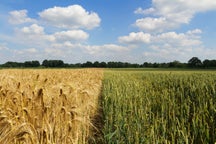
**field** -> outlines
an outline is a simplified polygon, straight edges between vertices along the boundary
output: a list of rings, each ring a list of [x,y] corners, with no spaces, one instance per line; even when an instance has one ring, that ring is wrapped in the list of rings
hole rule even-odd
[[[104,125],[104,143],[129,143],[133,144],[174,143],[184,143],[188,144],[207,143],[214,143],[216,140],[216,72],[188,71],[129,71],[114,71],[116,72],[110,71],[105,72],[105,77],[103,81],[103,95]]]
[[[21,144],[25,143],[28,144],[32,143],[37,144],[49,144],[86,143],[91,140],[94,134],[97,130],[92,123],[92,121],[97,114],[98,104],[98,99],[100,94],[101,82],[103,75],[102,70],[89,69],[81,70],[27,70],[23,70],[0,70],[0,144]]]
[[[87,143],[127,144],[180,143],[216,143],[216,75],[215,71],[168,71],[150,70],[120,69],[110,70],[92,69],[68,70],[64,69],[20,70],[9,70],[0,70],[0,143],[10,144],[22,144],[26,143],[41,144],[63,144],[70,143],[74,144]]]

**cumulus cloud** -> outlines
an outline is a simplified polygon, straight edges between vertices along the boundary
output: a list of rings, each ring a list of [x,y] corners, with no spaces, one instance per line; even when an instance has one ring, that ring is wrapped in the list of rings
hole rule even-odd
[[[143,48],[143,56],[147,57],[153,61],[162,61],[179,60],[184,61],[189,58],[193,56],[203,57],[203,55],[206,57],[211,58],[213,53],[215,54],[215,50],[207,48],[205,48],[201,38],[202,30],[198,29],[190,30],[186,32],[178,33],[173,30],[180,27],[183,24],[189,24],[194,16],[198,13],[212,10],[216,10],[216,1],[210,0],[201,0],[198,2],[195,0],[177,0],[173,1],[169,0],[152,0],[152,7],[145,9],[139,7],[133,12],[136,14],[141,14],[143,17],[136,20],[134,25],[139,28],[140,32],[133,32],[126,36],[122,36],[118,38],[119,42],[126,44],[132,44],[138,47]],[[141,39],[143,34],[148,35],[149,41],[145,41]]]
[[[44,28],[43,27],[36,24],[32,24],[31,26],[27,27],[23,27],[20,31],[24,34],[44,34]]]
[[[15,33],[14,37],[16,37],[16,42],[21,44],[26,45],[31,47],[37,45],[35,46],[42,47],[46,45],[46,44],[51,42],[55,42],[56,39],[55,38],[53,35],[49,35],[45,33],[44,29],[45,28],[36,24],[32,24],[32,25],[21,28],[19,29],[18,27],[15,31]]]
[[[188,24],[194,16],[196,13],[203,12],[210,10],[216,10],[216,1],[210,0],[200,0],[198,3],[197,0],[177,0],[173,1],[169,0],[153,0],[152,3],[153,7],[152,7],[148,9],[144,10],[141,8],[136,9],[135,12],[137,14],[150,14],[154,15],[154,19],[153,17],[146,17],[136,20],[135,25],[139,28],[144,31],[153,32],[160,32],[173,29],[178,27],[182,24]]]
[[[90,45],[86,43],[83,43],[83,41],[87,40],[89,36],[90,35],[82,30],[73,30],[61,31],[49,34],[45,33],[45,28],[37,24],[31,24],[33,25],[23,27],[21,28],[17,28],[15,32],[16,42],[26,46],[24,47],[31,47],[14,51],[14,53],[15,53],[21,56],[26,56],[27,54],[32,55],[36,55],[40,57],[39,55],[51,57],[56,57],[64,59],[64,58],[68,58],[72,55],[78,54],[85,55],[94,56],[92,55],[104,56],[108,54],[118,53],[117,52],[121,53],[129,50],[128,48],[117,44],[112,44],[94,45]]]
[[[154,39],[154,43],[165,44],[169,44],[171,47],[176,48],[174,47],[186,48],[192,46],[199,46],[203,43],[202,42],[199,37],[196,37],[195,34],[197,33],[193,33],[193,35],[190,30],[189,32],[183,33],[179,33],[179,34],[175,32],[169,32],[160,34],[155,36]],[[192,32],[198,31],[198,29],[194,30]]]
[[[189,30],[187,33],[187,34],[192,35],[197,34],[201,34],[202,32],[203,31],[199,29],[195,29],[193,30]]]
[[[9,17],[9,23],[14,24],[19,24],[28,23],[32,23],[36,22],[36,20],[28,17],[27,13],[29,12],[26,10],[16,10],[14,11],[9,12],[10,16]]]
[[[65,41],[72,41],[70,40],[74,41],[77,41],[84,40],[88,39],[89,36],[90,35],[85,32],[81,30],[68,30],[70,31],[65,31],[57,32],[52,36],[54,36],[56,40]]]
[[[112,52],[122,52],[130,50],[126,47],[120,45],[114,44],[95,45],[84,44],[80,43],[73,43],[69,41],[66,41],[62,43],[56,43],[52,44],[48,49],[47,47],[47,52],[50,51],[52,51],[56,49],[60,49],[58,50],[64,49],[66,48],[67,50],[72,49],[80,49],[84,52],[92,55],[96,54],[99,55],[103,53]],[[64,52],[63,50],[62,52]]]
[[[118,39],[120,43],[137,45],[144,44],[152,45],[153,44],[157,44],[161,45],[165,44],[166,45],[170,45],[170,47],[177,47],[194,46],[198,46],[202,44],[202,42],[200,39],[199,33],[200,34],[203,32],[199,29],[194,29],[196,30],[192,30],[185,33],[167,32],[159,34],[152,34],[140,32],[135,33],[135,32],[130,33],[128,36],[123,36],[118,38]]]
[[[65,7],[55,7],[46,9],[38,13],[39,17],[37,19],[29,18],[27,10],[21,10],[11,11],[9,17],[8,21],[12,24],[16,24],[16,26],[12,28],[14,30],[13,33],[6,35],[0,35],[1,39],[10,44],[10,46],[16,45],[16,48],[12,48],[10,49],[3,45],[0,45],[0,49],[2,57],[7,54],[12,56],[4,60],[14,59],[12,60],[22,61],[34,59],[42,60],[46,58],[52,58],[66,60],[77,59],[77,62],[90,59],[102,60],[105,59],[110,60],[110,57],[115,58],[120,60],[119,57],[130,51],[128,47],[118,44],[114,43],[103,44],[99,45],[95,44],[88,44],[89,32],[88,34],[85,30],[93,29],[100,26],[101,19],[97,13],[90,11],[88,11],[79,5],[72,5]]]
[[[152,36],[152,42],[149,46],[148,44],[148,51],[143,52],[143,56],[148,57],[150,58],[148,59],[156,60],[161,61],[159,60],[165,61],[178,60],[183,61],[187,60],[191,57],[194,56],[203,57],[202,54],[205,54],[205,56],[210,57],[210,53],[206,53],[205,50],[210,51],[214,53],[214,51],[203,47],[203,44],[199,35],[203,32],[199,29],[193,29],[195,30],[191,30],[184,33],[168,32],[163,33]]]
[[[172,14],[177,14],[177,12],[188,11],[188,13],[193,14],[197,12],[202,12],[211,10],[215,10],[216,8],[216,1],[212,0],[199,0],[199,2],[196,1],[198,0],[177,0],[173,1],[167,0],[152,0],[154,8],[158,11],[159,14],[164,15],[171,14],[171,12],[175,12]]]
[[[134,45],[132,44],[136,44],[136,45],[140,43],[150,43],[151,39],[151,35],[147,33],[140,32],[136,33],[135,32],[131,32],[128,36],[123,36],[118,38],[118,41],[121,43],[130,44]]]
[[[164,32],[162,31],[167,30],[177,27],[177,25],[173,22],[168,21],[165,17],[154,18],[150,17],[145,17],[147,18],[143,18],[136,20],[135,25],[141,29],[142,30],[149,32]]]
[[[42,20],[51,25],[60,28],[74,29],[83,28],[88,29],[92,29],[99,26],[101,20],[97,13],[93,12],[89,12],[85,10],[82,6],[78,5],[70,5],[72,6],[64,7],[55,7],[47,9],[39,13],[39,17],[40,16]]]
[[[143,15],[151,14],[155,12],[155,9],[154,8],[144,9],[143,9],[140,7],[138,8],[133,12],[136,14],[145,14]]]
[[[36,24],[31,24],[33,25],[28,26],[18,29],[16,29],[15,34],[19,43],[22,43],[32,45],[45,45],[49,43],[63,43],[68,41],[77,42],[83,41],[88,39],[89,35],[89,34],[81,30],[74,30],[62,31],[56,32],[52,34],[46,34],[45,30],[44,32],[44,27],[40,26]]]
[[[129,49],[126,47],[114,44],[105,44],[103,45],[88,45],[82,46],[86,52],[93,55],[94,54],[100,54],[110,52],[110,51],[115,52],[121,52],[126,51]]]
[[[207,55],[204,56],[211,56],[205,52],[204,52],[204,48],[201,39],[200,34],[203,32],[199,29],[193,29],[195,30],[191,30],[184,33],[177,33],[173,31],[171,32],[166,32],[158,34],[152,34],[140,32],[135,33],[133,32],[126,36],[119,37],[119,42],[123,43],[124,44],[132,44],[138,48],[143,49],[143,56],[149,58],[148,61],[153,61],[151,62],[159,61],[163,61],[180,60],[184,61],[183,60],[187,59],[195,54],[194,50],[195,51],[197,52],[198,48],[201,53],[196,53],[196,55],[204,53]],[[208,51],[215,52],[211,50],[210,50]]]

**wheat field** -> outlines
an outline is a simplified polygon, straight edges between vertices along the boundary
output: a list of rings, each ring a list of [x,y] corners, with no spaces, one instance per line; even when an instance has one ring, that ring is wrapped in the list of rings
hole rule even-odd
[[[93,123],[94,117],[98,116],[98,101],[101,90],[103,71],[99,69],[65,70],[67,69],[43,69],[39,70],[21,69],[10,69],[6,70],[0,70],[0,144],[64,144],[68,143],[73,144],[88,143],[93,137],[98,130]]]
[[[102,103],[104,114],[104,127],[103,131],[104,135],[104,143],[111,144],[161,144],[212,144],[216,142],[216,75],[215,71],[136,71],[121,71],[116,70],[114,71],[105,71],[103,82]]]
[[[129,144],[162,143],[166,144],[177,143],[193,144],[202,143],[216,143],[216,75],[215,71],[145,71],[114,69],[116,70],[90,69],[6,69],[0,70],[0,144],[81,144],[92,143],[101,144],[105,143],[110,144],[121,144],[125,143]]]

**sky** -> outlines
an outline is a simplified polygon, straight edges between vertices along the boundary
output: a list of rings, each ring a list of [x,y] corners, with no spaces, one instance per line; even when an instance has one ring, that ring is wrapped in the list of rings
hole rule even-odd
[[[101,62],[116,61],[135,63],[154,62],[170,62],[176,60],[182,62],[186,62],[193,57],[197,57],[202,60],[207,59],[216,59],[216,22],[215,18],[216,14],[216,0],[91,0],[39,0],[35,1],[25,0],[0,0],[0,63],[4,63],[8,61],[16,61],[21,62],[34,60],[38,60],[41,62],[46,59],[50,60],[54,59],[58,59],[68,63],[82,63],[88,61],[97,61]]]

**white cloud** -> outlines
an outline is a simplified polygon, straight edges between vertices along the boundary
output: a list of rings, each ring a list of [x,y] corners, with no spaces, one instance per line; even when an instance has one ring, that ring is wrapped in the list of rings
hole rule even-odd
[[[85,10],[82,6],[78,5],[70,5],[72,6],[64,7],[55,7],[47,9],[39,13],[39,15],[43,21],[44,21],[53,26],[55,26],[59,28],[75,29],[82,28],[88,29],[92,29],[99,26],[101,20],[97,13],[93,12],[89,12]]]
[[[204,57],[209,57],[207,58],[213,57],[208,53],[204,51],[211,51],[211,53],[215,53],[215,51],[203,47],[202,42],[200,37],[199,35],[203,32],[199,29],[194,29],[196,30],[191,30],[184,33],[168,32],[163,33],[152,36],[152,42],[148,47],[148,51],[143,52],[143,56],[149,58],[151,62],[152,61],[166,61],[166,62],[174,60],[178,60],[183,61],[187,60],[193,56]]]
[[[9,49],[5,44],[0,44],[0,51],[6,50],[10,50]]]
[[[192,36],[191,31],[189,31],[189,32],[177,34],[176,32],[169,32],[160,34],[155,36],[154,39],[154,43],[159,43],[160,45],[163,44],[168,44],[172,47],[174,48],[178,47],[181,48],[185,48],[193,46],[199,46],[203,43],[202,42],[199,37],[195,37],[196,33],[195,32]],[[194,32],[199,30],[197,29],[192,31],[194,31]],[[188,34],[189,33],[191,34]]]
[[[201,34],[202,32],[202,30],[198,29],[193,29],[195,30],[191,30],[187,32],[187,34],[192,35],[197,34]]]
[[[44,33],[44,28],[43,27],[36,24],[32,24],[31,26],[27,27],[23,27],[21,30],[22,33],[25,34],[38,34],[43,35]]]
[[[23,54],[28,55],[36,54],[38,51],[36,48],[29,48],[25,49],[15,50],[12,51],[16,54],[23,55]]]
[[[62,31],[56,32],[52,34],[46,34],[43,27],[36,24],[33,24],[27,27],[24,27],[20,29],[17,28],[15,32],[16,41],[19,43],[30,46],[30,47],[35,45],[39,46],[44,47],[47,45],[58,43],[64,43],[70,41],[74,42],[78,42],[83,41],[88,39],[89,35],[89,34],[81,30],[76,30]]]
[[[177,0],[173,1],[169,0],[153,0],[152,3],[153,7],[148,9],[144,10],[141,8],[136,9],[135,12],[137,14],[150,14],[154,15],[154,18],[150,17],[139,19],[135,22],[135,26],[139,28],[144,31],[155,32],[164,32],[164,31],[173,29],[178,27],[182,24],[189,24],[191,20],[194,16],[196,13],[203,12],[211,10],[216,10],[216,1],[214,0],[200,0],[198,3],[197,0]]]
[[[36,20],[28,17],[28,10],[14,11],[10,12],[9,22],[12,24],[23,24],[10,28],[15,31],[10,34],[0,34],[0,38],[10,45],[10,49],[3,45],[0,45],[1,57],[5,61],[23,61],[35,59],[39,60],[50,59],[60,59],[74,63],[73,59],[76,59],[76,62],[80,62],[84,60],[120,60],[125,57],[125,53],[129,54],[130,48],[114,43],[103,44],[99,45],[95,44],[88,44],[88,41],[85,41],[89,38],[89,34],[83,29],[92,29],[100,26],[101,20],[97,13],[85,10],[82,6],[78,5],[72,5],[67,7],[55,7],[43,10],[39,14],[40,18]]]
[[[120,45],[112,44],[96,45],[91,45],[79,43],[72,43],[68,41],[67,41],[63,43],[56,43],[51,45],[47,50],[52,51],[56,49],[60,49],[65,48],[68,50],[75,49],[79,49],[83,50],[83,52],[93,55],[95,54],[99,55],[103,53],[112,52],[122,52],[130,50],[126,47]]]
[[[199,2],[196,1],[198,0],[177,0],[173,1],[167,0],[153,0],[153,5],[158,12],[163,15],[166,15],[168,13],[175,12],[174,14],[181,11],[187,11],[189,10],[194,13],[197,12],[202,12],[211,10],[215,10],[216,8],[216,1],[212,0],[199,0]]]
[[[92,45],[77,43],[65,42],[63,43],[59,43],[53,44],[44,49],[44,53],[42,55],[48,56],[49,57],[53,57],[61,59],[67,59],[69,60],[74,59],[78,59],[80,60],[76,62],[80,62],[82,61],[84,62],[88,60],[92,61],[95,60],[103,61],[105,59],[109,60],[109,61],[115,58],[119,59],[119,56],[125,53],[126,52],[128,52],[128,48],[119,45],[113,44],[96,45]]]
[[[103,45],[88,45],[82,46],[86,52],[93,55],[96,54],[100,54],[110,52],[110,51],[115,52],[119,52],[128,51],[128,48],[126,47],[114,44],[105,44]]]
[[[199,29],[195,29],[185,32],[185,33],[167,32],[162,33],[158,34],[152,34],[140,32],[136,33],[133,32],[126,36],[119,37],[119,42],[121,42],[125,44],[132,44],[136,46],[138,48],[143,49],[143,56],[145,57],[149,57],[150,62],[151,61],[161,61],[159,60],[165,61],[176,60],[174,59],[180,60],[184,60],[190,57],[194,54],[194,51],[197,51],[198,48],[201,49],[201,55],[204,51],[200,35],[203,32]]]
[[[149,44],[141,40],[139,36],[132,32],[127,36],[119,37],[118,41],[127,44],[132,43],[141,49],[143,49],[143,56],[149,58],[147,59],[152,59],[153,62],[158,61],[166,61],[177,60],[184,61],[193,56],[204,57],[209,58],[213,58],[216,52],[214,49],[206,48],[204,46],[201,38],[202,30],[198,29],[190,30],[184,33],[178,33],[172,30],[180,27],[183,24],[189,24],[194,16],[198,13],[212,10],[216,10],[216,1],[212,0],[200,0],[199,2],[196,0],[152,0],[152,7],[146,9],[138,8],[133,12],[136,14],[142,14],[144,18],[140,18],[135,21],[134,25],[140,29],[142,33],[149,34],[150,39]]]
[[[9,23],[14,24],[19,24],[28,23],[32,23],[36,22],[36,20],[28,17],[27,14],[28,11],[26,10],[17,10],[9,12],[10,16],[9,19]]]
[[[155,18],[149,17],[145,17],[147,18],[143,18],[136,20],[135,24],[138,28],[139,26],[139,29],[149,32],[163,32],[164,30],[176,28],[174,27],[178,26],[174,23],[169,21],[164,17]]]
[[[155,9],[153,8],[146,9],[144,10],[140,7],[138,8],[133,12],[136,14],[145,14],[143,15],[151,14],[155,12]]]
[[[118,41],[121,43],[131,44],[134,45],[134,44],[136,45],[140,43],[150,43],[151,39],[151,35],[147,33],[140,32],[136,33],[135,32],[131,32],[128,36],[123,36],[118,38]]]
[[[57,32],[54,34],[52,35],[57,39],[55,40],[66,41],[72,41],[70,40],[74,41],[74,40],[78,41],[83,40],[87,40],[89,36],[90,35],[85,32],[81,30],[68,30],[70,31],[65,31]]]
[[[164,46],[172,48],[185,48],[193,46],[199,46],[203,43],[202,42],[200,38],[200,34],[203,32],[199,29],[194,29],[196,30],[187,31],[189,32],[183,33],[169,32],[158,34],[152,34],[140,32],[135,33],[135,32],[130,33],[128,36],[122,36],[118,38],[118,39],[120,43],[129,44],[137,46],[142,44],[151,45],[157,45]]]
[[[47,35],[44,30],[44,27],[40,26],[36,24],[32,24],[32,25],[18,29],[17,27],[15,30],[15,34],[13,40],[14,41],[17,43],[22,44],[28,47],[35,47],[35,46],[39,47],[43,47],[52,42],[55,42],[56,38],[52,35]]]
[[[39,51],[35,48],[27,48],[29,49],[24,49],[24,52],[30,53],[34,54],[32,53],[37,53]]]
[[[81,48],[82,46],[82,44],[78,43],[73,43],[69,41],[65,41],[65,42],[56,43],[52,43],[49,47],[49,48],[54,49],[63,49],[61,50],[66,49],[68,50],[71,49]]]
[[[53,48],[45,48],[44,50],[45,54],[49,54],[53,56],[58,56],[58,57],[62,56],[62,58],[65,54],[65,51],[63,49]]]

